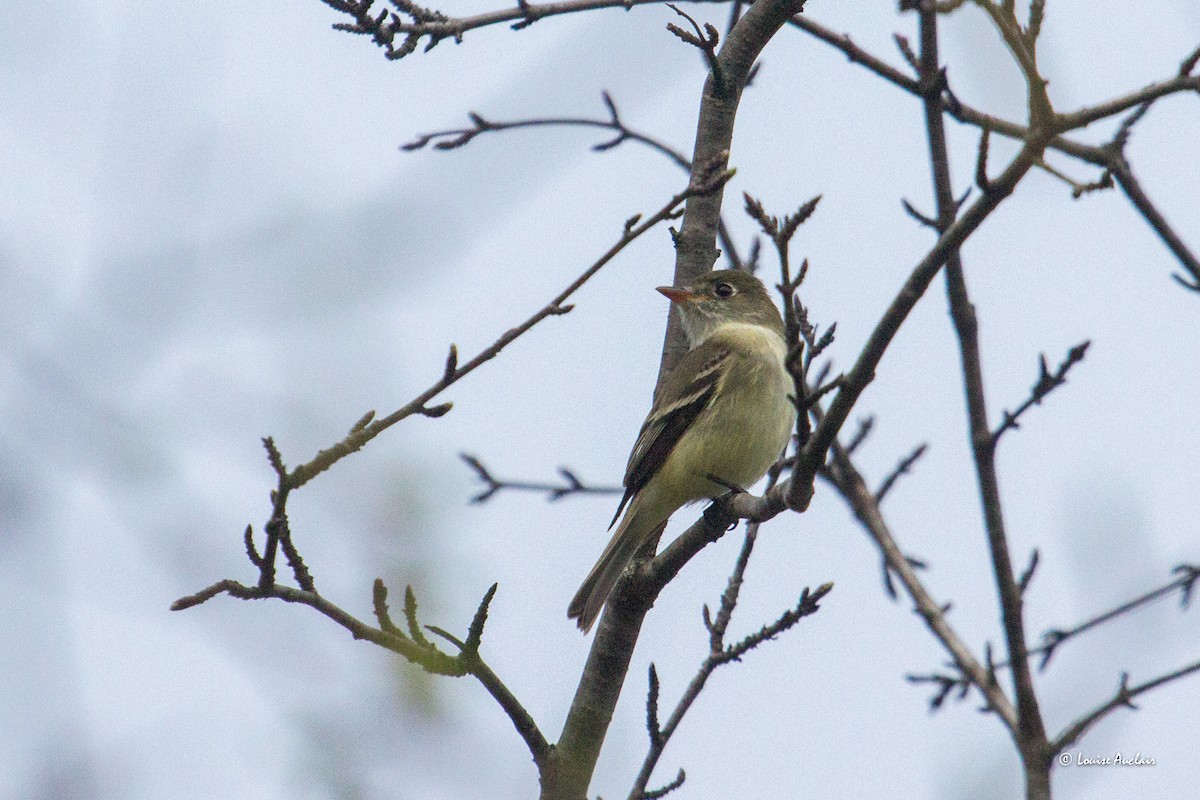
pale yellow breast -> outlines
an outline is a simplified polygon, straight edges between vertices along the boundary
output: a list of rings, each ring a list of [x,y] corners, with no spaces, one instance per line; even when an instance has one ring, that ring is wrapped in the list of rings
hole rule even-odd
[[[680,503],[722,495],[727,490],[705,477],[710,473],[743,487],[748,487],[759,479],[780,455],[794,428],[794,408],[788,397],[792,390],[792,382],[783,365],[786,349],[781,337],[762,326],[733,323],[721,326],[709,336],[735,351],[729,371],[722,376],[713,405],[700,415],[669,456],[662,469],[677,479],[671,482],[683,496],[678,498]]]

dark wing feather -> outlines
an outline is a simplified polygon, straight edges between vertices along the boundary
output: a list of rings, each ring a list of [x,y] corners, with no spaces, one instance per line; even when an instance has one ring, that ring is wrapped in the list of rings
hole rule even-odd
[[[650,414],[644,423],[630,456],[624,482],[626,489],[610,527],[617,521],[628,502],[647,484],[698,416],[711,402],[730,351],[727,347],[706,341],[687,353],[668,378]],[[683,376],[691,376],[690,381]]]

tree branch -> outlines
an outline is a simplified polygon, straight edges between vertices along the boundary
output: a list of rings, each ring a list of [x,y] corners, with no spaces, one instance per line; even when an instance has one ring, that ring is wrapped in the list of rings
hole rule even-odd
[[[741,655],[764,641],[793,626],[802,618],[818,611],[817,603],[832,589],[832,583],[823,584],[814,594],[805,588],[795,609],[784,612],[779,619],[735,645],[725,645],[725,635],[738,602],[746,568],[756,543],[760,522],[748,522],[742,546],[721,598],[716,617],[711,616],[707,604],[703,610],[704,623],[709,633],[709,653],[677,704],[666,725],[660,726],[658,722],[659,681],[655,669],[651,664],[647,709],[647,726],[649,733],[650,747],[629,795],[629,800],[651,797],[653,793],[645,791],[647,784],[672,735],[703,688],[709,675],[721,664],[740,659]],[[778,481],[779,471],[774,470],[770,473],[768,487]]]
[[[899,461],[897,465],[884,479],[874,494],[875,502],[880,505],[898,479],[909,472],[914,464],[924,455],[928,447],[927,443],[922,443],[913,449],[909,454]]]
[[[738,660],[751,649],[794,626],[801,619],[819,610],[819,602],[834,586],[828,582],[814,591],[804,589],[796,606],[783,613],[778,619],[734,644],[726,644],[725,635],[737,602],[746,567],[755,544],[760,523],[750,521],[747,525],[743,544],[714,619],[710,616],[707,605],[704,609],[704,619],[710,635],[710,650],[664,725],[657,727],[657,702],[658,688],[656,672],[651,673],[651,699],[647,706],[654,709],[653,715],[648,714],[648,727],[651,732],[649,750],[628,796],[629,800],[640,800],[648,796],[646,788],[653,771],[672,736],[705,686],[708,679],[718,666]]]
[[[1182,286],[1196,292],[1200,292],[1200,260],[1192,252],[1175,231],[1142,188],[1123,154],[1106,152],[1101,155],[1101,162],[1109,169],[1126,196],[1180,263],[1190,275],[1190,279],[1178,274],[1171,276]]]
[[[451,129],[424,134],[401,146],[406,152],[421,149],[432,143],[435,149],[450,150],[465,146],[481,133],[497,132],[534,127],[587,127],[615,131],[615,138],[591,146],[593,151],[602,152],[613,149],[627,141],[637,142],[659,153],[686,172],[691,172],[692,164],[681,152],[660,140],[629,127],[620,116],[615,102],[608,92],[602,92],[602,98],[609,113],[608,120],[579,117],[546,117],[512,121],[491,121],[474,112],[468,114],[472,127]],[[723,219],[718,224],[718,238],[723,252],[733,269],[747,269]]]
[[[916,611],[935,638],[947,652],[958,671],[980,692],[986,707],[994,711],[1009,730],[1015,732],[1017,727],[1017,716],[1015,708],[996,681],[992,671],[980,663],[946,619],[946,607],[934,600],[918,576],[915,568],[897,544],[872,492],[844,449],[835,444],[828,474],[831,482],[850,507],[855,517],[880,550],[887,566],[899,579],[914,604]]]
[[[662,154],[685,171],[690,171],[691,163],[682,153],[657,139],[628,127],[620,116],[615,103],[607,92],[602,92],[602,98],[609,113],[609,119],[601,119],[582,117],[542,117],[510,121],[495,121],[485,119],[474,111],[468,114],[472,127],[451,129],[422,134],[415,139],[400,146],[405,151],[415,151],[430,145],[439,150],[450,150],[465,146],[480,134],[538,127],[587,127],[613,131],[617,135],[613,139],[593,145],[592,150],[599,152],[607,151],[626,141],[638,142]]]
[[[459,456],[475,473],[478,478],[485,484],[486,488],[471,499],[471,503],[480,504],[486,502],[501,490],[510,490],[546,493],[548,501],[554,502],[572,494],[618,494],[624,491],[623,487],[589,485],[580,480],[574,472],[564,467],[559,467],[558,471],[565,483],[560,484],[526,481],[517,481],[497,478],[474,456],[463,453]]]
[[[314,592],[277,584],[249,587],[232,580],[220,581],[194,594],[174,601],[172,611],[193,607],[222,593],[245,600],[272,598],[309,606],[350,632],[355,639],[367,640],[393,652],[435,674],[454,676],[473,675],[502,708],[529,749],[535,763],[542,766],[552,750],[529,713],[480,656],[479,648],[488,606],[498,586],[492,585],[477,610],[465,642],[436,627],[429,628],[457,646],[460,652],[456,657],[443,652],[426,639],[406,636],[388,617],[385,585],[377,578],[374,587],[374,604],[381,627],[370,626]],[[409,588],[406,615],[415,627],[415,604]]]
[[[1093,117],[1098,106],[1056,118],[1058,133],[1047,142],[1047,147],[1111,171],[1129,200],[1189,274],[1190,278],[1174,275],[1175,280],[1186,288],[1200,292],[1200,262],[1169,224],[1140,186],[1124,158],[1110,147],[1099,147],[1082,143],[1061,134],[1098,119]],[[861,65],[885,80],[913,95],[923,96],[921,83],[856,45],[847,34],[839,34],[807,17],[798,16],[790,21],[792,25],[843,52],[851,62]],[[985,113],[961,101],[950,92],[943,73],[943,92],[938,101],[942,111],[960,122],[986,129],[1012,139],[1028,140],[1030,132],[1027,126]],[[1145,97],[1157,98],[1192,88],[1188,77],[1195,66],[1194,53],[1182,65],[1180,74],[1185,80],[1174,77],[1113,101],[1108,107],[1113,115],[1134,106]]]
[[[1038,666],[1039,670],[1045,669],[1060,645],[1085,632],[1178,591],[1182,608],[1187,608],[1197,581],[1200,577],[1200,566],[1182,564],[1174,569],[1180,576],[1164,585],[1082,622],[1069,629],[1051,629],[1042,636],[1043,645],[1029,650],[1030,655],[1038,654],[1042,656]]]
[[[583,674],[548,771],[543,773],[543,797],[578,798],[586,793],[644,618],[654,599],[638,593],[640,581],[628,579],[632,572],[626,571],[626,579],[619,581],[601,617]],[[712,169],[724,173],[728,163],[735,117],[742,90],[758,55],[786,21],[803,8],[802,0],[757,0],[733,27],[718,55],[722,80],[719,88],[710,71],[701,101],[692,165],[693,175]],[[680,233],[676,238],[675,285],[684,285],[711,268],[717,256],[715,245],[723,193],[719,188],[704,197],[694,196],[687,199]],[[666,332],[659,375],[659,385],[686,348],[674,314]],[[655,534],[645,548],[651,553],[659,540]]]
[[[1057,124],[1063,130],[1076,130],[1084,128],[1094,122],[1108,118],[1149,103],[1171,94],[1190,91],[1200,91],[1200,76],[1181,75],[1149,85],[1141,89],[1093,106],[1082,108],[1076,111],[1058,115]]]
[[[344,440],[318,453],[310,462],[298,466],[288,474],[288,489],[299,487],[344,457],[358,450],[377,435],[398,422],[414,414],[439,416],[450,410],[450,404],[429,408],[426,404],[450,386],[495,357],[507,346],[546,318],[566,314],[574,307],[565,301],[629,244],[660,223],[678,217],[678,207],[691,197],[718,191],[731,175],[723,171],[709,172],[705,180],[693,182],[688,188],[673,197],[656,212],[644,220],[640,215],[630,218],[617,242],[546,305],[517,326],[508,330],[469,361],[459,364],[455,353],[454,367],[445,369],[441,378],[407,404],[382,419],[374,420],[368,415],[366,425],[360,420]]]
[[[428,39],[423,51],[427,52],[447,38],[460,44],[466,31],[511,22],[513,30],[520,30],[543,18],[607,8],[631,9],[635,6],[661,2],[665,0],[578,0],[533,4],[519,0],[515,6],[465,17],[450,17],[438,11],[419,6],[410,0],[391,0],[401,13],[385,9],[377,13],[372,12],[374,0],[321,0],[325,5],[354,18],[354,23],[334,23],[335,30],[368,36],[383,49],[388,59],[395,60],[415,52],[422,38]],[[722,3],[727,0],[690,0],[694,2]]]
[[[992,181],[989,192],[984,193],[944,232],[930,251],[916,266],[872,332],[851,370],[846,373],[824,418],[800,453],[791,480],[800,482],[805,488],[798,509],[803,510],[811,497],[813,480],[825,461],[825,457],[861,393],[874,379],[875,370],[899,328],[942,267],[958,248],[1013,191],[1020,180],[1032,167],[1044,146],[1047,134],[1043,134],[1027,143],[999,177]]]
[[[1011,669],[1017,715],[1014,735],[1024,766],[1028,798],[1049,797],[1049,770],[1044,723],[1028,664],[1021,593],[1012,568],[995,464],[995,449],[988,422],[977,317],[968,293],[959,251],[956,247],[948,257],[945,276],[950,313],[959,347],[969,430],[984,521]],[[955,223],[958,210],[952,187],[938,81],[941,71],[938,50],[937,13],[930,4],[919,5],[921,79],[925,92],[923,101],[939,231],[948,231]],[[1054,112],[1045,93],[1045,82],[1037,73],[1033,39],[1022,34],[1013,20],[1000,13],[990,2],[985,4],[1025,74],[1028,86],[1031,131],[1050,124]],[[977,173],[984,178],[978,181],[986,199],[993,187],[985,178],[983,164],[988,128],[984,126]],[[1041,160],[1041,150],[1031,154],[1033,164]],[[988,673],[994,681],[994,670],[989,667]]]
[[[1044,354],[1039,357],[1039,378],[1030,391],[1030,395],[1014,412],[1004,411],[1002,424],[991,434],[993,448],[1005,431],[1019,427],[1018,419],[1034,405],[1039,405],[1048,394],[1065,383],[1067,374],[1073,366],[1083,360],[1091,341],[1085,341],[1072,347],[1053,373],[1049,372]]]
[[[1052,754],[1058,754],[1073,744],[1090,728],[1117,708],[1126,707],[1136,710],[1137,706],[1132,703],[1134,698],[1158,687],[1195,673],[1200,672],[1200,660],[1186,666],[1131,687],[1128,683],[1129,677],[1128,673],[1122,673],[1118,690],[1111,699],[1067,727],[1051,744]]]

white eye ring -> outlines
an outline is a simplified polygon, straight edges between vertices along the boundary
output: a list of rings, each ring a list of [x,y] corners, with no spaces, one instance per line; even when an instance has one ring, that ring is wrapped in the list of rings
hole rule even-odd
[[[731,284],[724,282],[718,282],[714,288],[714,293],[717,297],[728,299],[736,294],[736,289]]]

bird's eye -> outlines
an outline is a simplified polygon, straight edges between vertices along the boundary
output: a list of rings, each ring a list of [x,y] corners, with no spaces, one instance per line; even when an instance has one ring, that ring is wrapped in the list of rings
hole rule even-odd
[[[731,284],[724,282],[718,282],[714,288],[714,292],[718,297],[727,299],[731,297],[736,293],[736,289]]]

